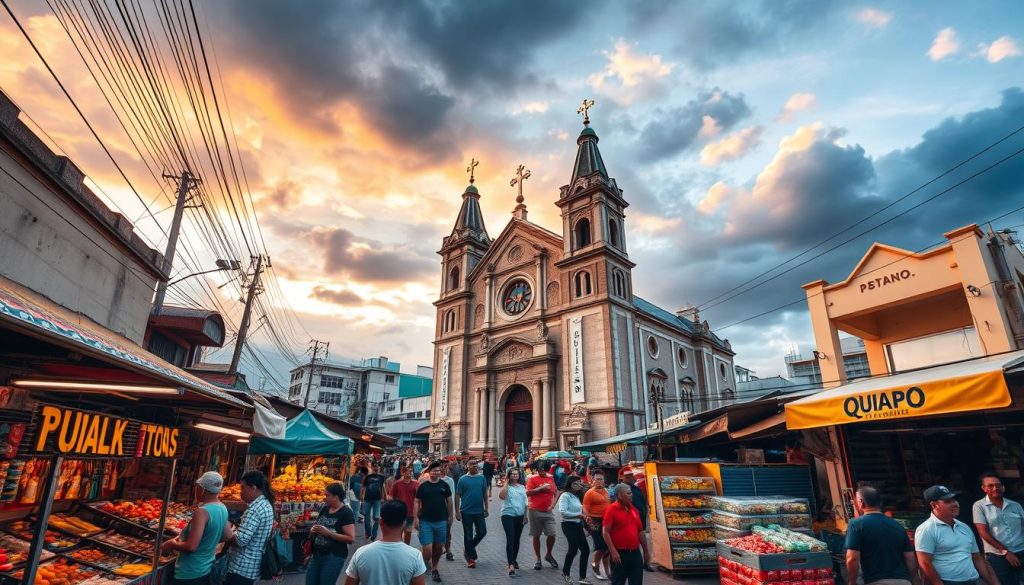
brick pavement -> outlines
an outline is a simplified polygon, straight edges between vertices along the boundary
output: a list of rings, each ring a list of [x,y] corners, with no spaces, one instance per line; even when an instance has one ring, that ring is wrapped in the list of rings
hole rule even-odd
[[[528,529],[523,533],[519,562],[522,569],[515,578],[509,578],[505,561],[505,538],[497,511],[501,508],[495,489],[490,509],[494,511],[487,519],[487,535],[478,547],[477,567],[469,570],[462,556],[462,545],[463,531],[460,523],[455,521],[452,548],[457,560],[449,562],[442,557],[440,569],[443,585],[564,585],[561,569],[554,569],[545,563],[543,570],[537,571],[532,568],[535,561]],[[719,582],[717,576],[686,577],[682,580],[674,580],[668,573],[644,573],[644,585],[665,585],[681,583],[696,585],[713,585]],[[561,567],[566,551],[566,541],[559,532],[554,549],[554,556]],[[304,574],[287,575],[282,585],[303,585]],[[356,523],[357,544],[364,544],[362,523]],[[608,581],[597,580],[591,570],[587,577],[596,584],[608,585]],[[419,546],[415,532],[412,539],[412,546]],[[577,575],[575,566],[571,573],[574,579]],[[427,584],[432,583],[428,574]]]

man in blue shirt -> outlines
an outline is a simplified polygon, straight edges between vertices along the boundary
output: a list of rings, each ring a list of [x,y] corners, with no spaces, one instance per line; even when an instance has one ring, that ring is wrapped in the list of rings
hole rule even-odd
[[[488,515],[489,503],[487,496],[487,482],[480,472],[478,460],[472,459],[468,463],[468,474],[459,478],[455,492],[456,519],[462,522],[464,533],[464,544],[467,563],[468,568],[475,568],[477,555],[476,547],[486,535],[486,524],[485,519]]]
[[[1022,565],[1024,558],[1024,508],[1018,503],[1004,497],[1005,487],[998,475],[993,472],[987,472],[981,475],[981,487],[986,496],[973,504],[973,522],[983,542],[986,558],[1001,585],[1016,585],[1024,572]]]
[[[854,506],[859,516],[849,523],[846,538],[846,563],[849,583],[856,583],[858,574],[862,574],[865,585],[884,582],[888,585],[910,585],[912,577],[917,575],[918,567],[913,547],[903,526],[881,513],[881,497],[877,489],[870,487],[862,487],[855,493]]]
[[[942,485],[934,485],[925,490],[923,496],[933,510],[931,516],[915,530],[915,545],[918,560],[925,585],[943,585],[951,583],[976,583],[980,577],[987,585],[999,585],[980,553],[973,533],[967,525],[956,519],[959,513],[959,504],[955,498],[957,494]]]

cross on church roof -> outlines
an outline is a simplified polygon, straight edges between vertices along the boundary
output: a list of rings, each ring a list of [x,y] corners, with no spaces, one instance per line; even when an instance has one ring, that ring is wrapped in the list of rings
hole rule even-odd
[[[466,170],[470,175],[470,179],[469,180],[470,184],[473,184],[475,180],[475,169],[479,164],[479,160],[478,162],[475,158],[471,158],[469,165]]]
[[[518,185],[518,194],[516,200],[517,204],[522,204],[524,202],[523,191],[523,182],[531,177],[531,171],[527,169],[521,163],[516,170],[516,176],[510,182],[510,186],[514,187]]]
[[[583,122],[585,126],[589,126],[590,121],[589,116],[589,109],[595,105],[594,100],[590,99],[583,99],[582,103],[577,110],[577,113],[583,115]]]

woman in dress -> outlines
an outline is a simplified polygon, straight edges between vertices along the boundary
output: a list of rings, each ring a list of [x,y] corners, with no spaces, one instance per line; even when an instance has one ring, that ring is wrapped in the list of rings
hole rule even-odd
[[[526,489],[522,479],[520,470],[515,466],[506,471],[504,484],[498,495],[503,502],[501,512],[501,520],[506,539],[506,553],[509,576],[514,576],[518,567],[517,560],[522,533],[526,520],[527,498]]]
[[[336,482],[325,486],[325,504],[320,510],[309,536],[312,542],[312,555],[306,573],[305,585],[336,585],[348,558],[348,545],[355,542],[355,519],[353,511],[344,501],[345,491],[343,484]]]

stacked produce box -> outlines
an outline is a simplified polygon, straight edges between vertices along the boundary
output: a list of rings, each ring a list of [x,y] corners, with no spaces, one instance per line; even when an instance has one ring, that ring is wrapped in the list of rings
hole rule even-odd
[[[26,565],[30,541],[40,529],[45,529],[44,546],[34,585],[126,585],[152,570],[151,560],[154,553],[155,534],[153,516],[159,517],[162,506],[160,501],[137,502],[101,502],[87,505],[79,504],[66,512],[51,514],[47,527],[41,528],[33,518],[14,520],[0,525],[0,581],[20,583]],[[168,526],[172,519],[187,519],[188,508],[174,503],[168,511]],[[171,562],[173,557],[163,557],[161,563]],[[169,528],[167,537],[176,531]]]
[[[662,476],[659,483],[668,534],[672,550],[673,568],[680,569],[695,569],[713,567],[716,560],[714,545],[715,541],[708,498],[716,493],[714,480],[710,477],[688,476]]]
[[[710,498],[714,528],[717,540],[728,539],[750,534],[753,526],[758,525],[764,526],[772,524],[795,530],[811,530],[811,519],[808,500],[802,498],[772,497],[715,496]]]
[[[750,526],[750,535],[721,540],[717,544],[719,571],[722,585],[833,585],[832,559],[824,543],[806,535],[775,524],[755,525]]]

